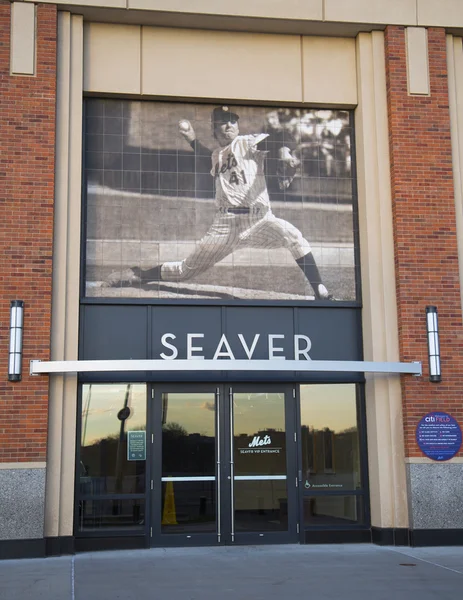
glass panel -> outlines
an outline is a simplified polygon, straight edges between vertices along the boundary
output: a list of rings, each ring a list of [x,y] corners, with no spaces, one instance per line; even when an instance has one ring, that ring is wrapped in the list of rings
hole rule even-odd
[[[356,385],[352,384],[302,385],[300,389],[301,415],[301,431],[303,483],[304,490],[352,490],[361,489],[362,484],[360,467],[359,434],[357,420]]]
[[[79,471],[80,489],[81,494],[92,495],[115,493],[121,494],[145,492],[145,478],[146,460],[129,460],[127,454],[127,431],[144,432],[139,436],[142,444],[137,447],[142,450],[136,457],[143,456],[144,438],[146,431],[146,386],[142,384],[119,384],[84,384],[82,391],[82,427]]]
[[[312,526],[321,525],[326,526],[363,524],[363,496],[349,496],[327,495],[329,496],[304,497],[304,522],[305,526]]]
[[[163,393],[162,401],[162,533],[204,532],[216,530],[216,485],[215,480],[216,466],[215,435],[216,422],[215,413],[215,393]],[[214,481],[199,481],[196,477],[213,477]],[[193,479],[190,481],[178,481],[179,477]]]
[[[288,508],[286,480],[262,480],[246,481],[234,480],[235,507],[235,532],[252,531],[288,531]]]
[[[94,499],[90,500],[81,500],[79,504],[79,530],[89,530],[130,528],[138,530],[143,530],[145,523],[145,499],[115,499],[97,500]]]
[[[185,476],[215,476],[215,393],[163,393],[162,398],[163,407],[162,428],[162,477]]]
[[[236,531],[287,530],[288,525],[287,512],[287,486],[286,479],[277,479],[278,476],[286,477],[286,438],[285,415],[285,395],[281,393],[237,393],[233,394],[234,406],[234,436],[233,443],[234,465],[234,507]],[[246,475],[250,480],[238,480]]]
[[[216,531],[216,481],[192,481],[188,482],[178,481],[162,482],[162,516],[161,527],[162,533],[200,533]]]

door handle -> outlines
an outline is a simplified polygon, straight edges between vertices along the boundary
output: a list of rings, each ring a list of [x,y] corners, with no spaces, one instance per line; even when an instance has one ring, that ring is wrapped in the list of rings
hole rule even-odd
[[[233,403],[234,399],[233,394],[233,390],[230,386],[229,391],[229,398],[230,420],[230,474],[227,478],[231,481],[230,488],[230,498],[231,520],[231,541],[234,542],[235,526],[234,491],[234,416]]]
[[[217,456],[217,469],[216,473],[217,497],[217,534],[218,544],[221,540],[221,469],[221,452],[220,429],[221,425],[220,418],[220,388],[216,388],[216,433],[217,441],[216,439],[217,449],[216,448]]]

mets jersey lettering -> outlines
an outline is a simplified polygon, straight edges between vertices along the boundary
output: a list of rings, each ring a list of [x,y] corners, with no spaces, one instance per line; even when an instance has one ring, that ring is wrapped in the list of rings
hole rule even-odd
[[[237,136],[231,144],[221,149],[214,151],[212,155],[212,164],[211,175],[215,177],[216,191],[216,199],[218,207],[251,207],[257,203],[261,205],[269,206],[269,199],[264,172],[264,161],[266,153],[258,149],[256,145],[269,136],[266,134]]]

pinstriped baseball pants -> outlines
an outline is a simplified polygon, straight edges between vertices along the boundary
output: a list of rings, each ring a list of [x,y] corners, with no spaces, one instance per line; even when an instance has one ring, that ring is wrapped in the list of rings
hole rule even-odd
[[[253,213],[252,208],[249,214],[240,214],[218,213],[207,233],[197,244],[196,248],[189,256],[182,260],[163,263],[161,267],[161,279],[165,281],[184,281],[204,272],[236,250],[244,248],[269,249],[287,248],[296,261],[310,252],[311,248],[308,242],[297,228],[288,222],[275,216],[269,208],[264,216]]]

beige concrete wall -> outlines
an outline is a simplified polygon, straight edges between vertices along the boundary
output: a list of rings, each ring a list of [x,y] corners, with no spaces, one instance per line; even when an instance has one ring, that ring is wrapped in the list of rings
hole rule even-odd
[[[302,36],[302,68],[303,90],[303,101],[313,104],[340,104],[346,106],[357,106],[357,98],[356,49],[354,39],[344,38],[308,37]]]
[[[182,13],[186,12],[238,16],[245,15],[251,17],[258,17],[280,19],[306,19],[318,21],[323,20],[323,2],[319,0],[306,0],[302,3],[298,0],[290,0],[283,2],[279,0],[254,0],[250,2],[246,0],[236,0],[232,2],[228,2],[213,0],[196,0],[193,6],[189,4],[186,8],[184,0],[127,0],[127,8],[132,9],[170,11]]]
[[[447,38],[447,54],[449,89],[449,102],[451,118],[451,131],[455,201],[459,264],[460,287],[463,291],[463,47],[462,38],[449,35]],[[463,308],[463,297],[462,299],[462,310]]]
[[[324,19],[328,21],[337,21],[367,23],[386,23],[391,24],[414,25],[417,23],[416,0],[324,0]]]
[[[302,98],[300,36],[283,36],[271,35],[144,27],[142,37],[142,94],[175,96],[256,100],[265,98],[271,101],[289,101],[300,102]]]
[[[389,157],[384,45],[383,32],[361,33],[357,40],[357,56],[359,104],[356,113],[356,135],[361,268],[362,278],[364,359],[371,361],[399,361],[399,354],[394,259],[392,209]],[[366,397],[371,509],[372,525],[378,527],[408,527],[406,473],[405,468],[401,390],[399,378],[368,375],[366,383]]]
[[[51,360],[77,360],[78,346],[80,239],[81,189],[83,50],[83,17],[60,11],[58,18],[58,50],[56,166],[53,283]],[[49,415],[45,514],[45,536],[73,536],[76,410],[77,394],[77,377],[72,375],[62,376],[55,375],[50,378]]]
[[[10,70],[12,75],[34,75],[35,71],[36,53],[36,13],[34,4],[27,4],[23,2],[12,2],[11,7]]]
[[[151,96],[285,102],[304,102],[325,105],[355,106],[357,102],[355,43],[354,39],[221,32],[89,23],[84,26],[84,91],[94,92],[133,94]]]
[[[116,23],[146,23],[150,14],[158,13],[164,21],[162,25],[179,26],[178,20],[186,15],[206,17],[214,16],[221,17],[221,21],[211,21],[211,26],[216,29],[230,29],[226,22],[237,24],[236,19],[245,19],[249,22],[261,20],[265,28],[265,22],[276,21],[294,22],[294,28],[286,33],[308,33],[300,30],[304,23],[326,24],[331,22],[345,27],[338,27],[336,33],[342,36],[353,30],[348,24],[354,24],[358,31],[368,31],[377,25],[397,24],[407,26],[439,26],[463,29],[463,3],[459,0],[308,0],[302,2],[298,0],[237,0],[232,3],[221,0],[199,0],[193,4],[180,0],[44,0],[42,1],[77,9],[73,12],[84,12],[87,18],[94,18],[94,13],[85,13],[86,9],[99,8],[111,8],[120,10]],[[193,26],[188,24],[183,19],[182,26]],[[114,22],[113,16],[109,16],[108,20]],[[32,3],[35,0],[25,0]]]
[[[141,27],[92,23],[85,23],[84,28],[84,90],[109,93],[126,93],[141,94]]]
[[[417,24],[424,26],[463,27],[463,3],[459,0],[417,0]]]
[[[427,29],[420,27],[407,27],[406,32],[407,75],[408,94],[412,95],[430,95],[430,89]]]

